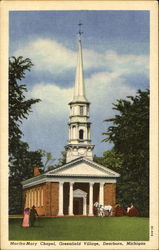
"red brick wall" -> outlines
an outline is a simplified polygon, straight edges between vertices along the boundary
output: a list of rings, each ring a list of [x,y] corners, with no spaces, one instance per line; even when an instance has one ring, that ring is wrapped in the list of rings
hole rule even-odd
[[[51,209],[50,214],[52,216],[56,216],[58,214],[59,206],[58,207],[59,199],[59,183],[51,182],[51,186],[50,193],[51,191],[50,196],[50,206],[51,204],[50,211]]]
[[[59,184],[57,183],[50,182],[46,182],[46,183],[38,185],[37,186],[26,189],[23,192],[23,207],[26,206],[25,203],[26,193],[29,191],[34,191],[34,192],[40,188],[43,189],[43,207],[42,205],[38,206],[33,202],[33,203],[36,207],[36,209],[39,215],[43,215],[47,216],[56,215],[58,214],[58,206],[59,188]],[[41,200],[41,197],[40,198]],[[30,207],[31,209],[31,206]]]
[[[46,216],[50,216],[51,212],[51,201],[50,197],[51,189],[51,182],[46,182],[45,186],[44,199],[45,214]]]
[[[33,195],[33,204],[31,204],[31,201],[30,204],[30,208],[33,206],[31,205],[35,205],[36,207],[36,209],[39,215],[45,215],[45,194],[46,184],[44,183],[45,184],[40,184],[30,188],[28,188],[24,190],[23,191],[23,208],[25,207],[29,207],[27,203],[26,205],[26,194],[28,191],[31,192],[29,191],[33,192],[31,191],[35,192],[36,190],[36,193],[38,189],[43,190],[43,206],[40,204],[38,207],[37,202],[38,204],[37,200],[35,204],[35,198]],[[36,194],[36,199],[38,199],[37,195]],[[40,199],[41,201],[41,197],[40,195]],[[30,198],[31,200],[31,197]]]
[[[34,176],[38,176],[40,174],[39,169],[39,167],[34,167]]]
[[[105,184],[104,187],[104,204],[106,205],[110,205],[114,206],[116,203],[116,184]]]

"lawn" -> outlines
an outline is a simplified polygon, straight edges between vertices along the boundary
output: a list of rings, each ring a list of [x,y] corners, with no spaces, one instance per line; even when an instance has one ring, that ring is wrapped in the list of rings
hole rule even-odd
[[[78,240],[82,241],[89,240],[95,241],[99,240],[104,241],[144,241],[149,240],[149,218],[131,217],[123,216],[125,217],[103,217],[105,218],[97,217],[78,217],[70,218],[66,217],[44,218],[38,218],[36,222],[34,227],[30,228],[22,228],[21,225],[22,219],[16,219],[14,218],[9,220],[9,240],[57,240]]]

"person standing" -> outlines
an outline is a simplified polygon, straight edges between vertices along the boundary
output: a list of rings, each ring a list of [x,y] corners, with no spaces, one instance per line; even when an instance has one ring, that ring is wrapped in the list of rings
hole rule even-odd
[[[29,221],[30,213],[30,209],[29,208],[25,208],[24,211],[24,216],[22,224],[22,227],[29,227]]]
[[[127,213],[129,216],[139,216],[139,213],[137,209],[133,204],[134,203],[131,203],[131,207],[129,208],[128,206]]]
[[[36,216],[38,216],[38,214],[36,210],[34,205],[33,205],[30,211],[30,225],[33,226],[34,226],[34,224],[36,220]]]

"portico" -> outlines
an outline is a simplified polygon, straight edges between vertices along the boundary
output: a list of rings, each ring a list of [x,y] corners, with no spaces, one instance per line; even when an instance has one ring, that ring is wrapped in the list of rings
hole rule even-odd
[[[74,204],[73,200],[75,197],[82,198],[83,200],[83,211],[82,215],[94,216],[93,215],[93,206],[94,202],[93,197],[94,186],[95,182],[85,181],[84,183],[88,185],[88,193],[80,189],[74,189],[75,183],[77,187],[80,181],[76,181],[76,183],[74,182],[69,182],[69,197],[68,210],[68,214],[69,216],[73,216],[73,208],[74,210],[73,204]],[[64,214],[63,210],[64,192],[64,182],[59,182],[59,209],[58,216],[63,216]],[[99,195],[99,200],[100,204],[104,204],[104,182],[100,182],[102,183],[96,183],[99,184],[99,192],[98,197]],[[87,206],[88,208],[88,214],[87,211]],[[88,198],[89,196],[89,200]],[[88,207],[87,205],[88,203]]]

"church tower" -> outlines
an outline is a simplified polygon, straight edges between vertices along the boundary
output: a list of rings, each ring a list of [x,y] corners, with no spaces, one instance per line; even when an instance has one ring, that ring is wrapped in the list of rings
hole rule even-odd
[[[70,113],[68,127],[69,125],[69,138],[67,146],[65,146],[66,152],[66,162],[69,162],[80,157],[84,157],[90,159],[88,160],[93,160],[93,151],[94,145],[91,144],[91,140],[90,127],[91,123],[89,121],[89,109],[90,103],[87,99],[85,93],[85,89],[83,71],[83,66],[82,47],[81,36],[82,32],[80,31],[79,30],[78,47],[77,62],[76,73],[74,90],[73,99],[69,104],[70,108]]]

